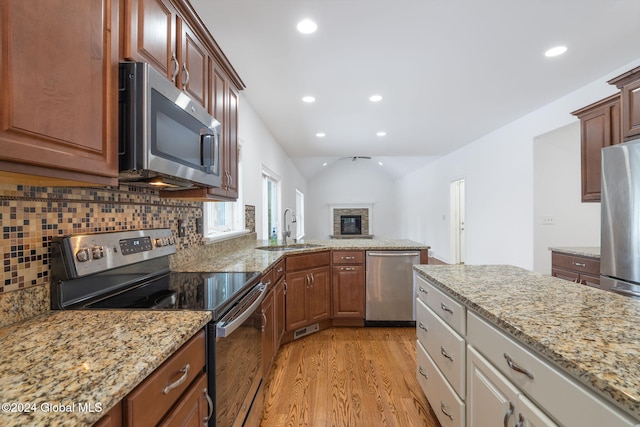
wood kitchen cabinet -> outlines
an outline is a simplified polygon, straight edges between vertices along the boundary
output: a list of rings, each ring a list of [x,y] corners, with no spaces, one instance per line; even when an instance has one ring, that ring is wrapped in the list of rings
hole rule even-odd
[[[637,67],[609,81],[608,83],[616,85],[621,91],[622,107],[621,105],[622,125],[622,135],[625,142],[640,137],[640,67]]]
[[[601,197],[601,152],[602,148],[622,142],[620,121],[621,109],[620,95],[616,94],[572,113],[580,119],[581,131],[581,178],[582,202],[599,202]]]
[[[268,378],[269,373],[279,349],[285,326],[285,285],[284,270],[285,262],[283,259],[272,269],[263,275],[262,282],[267,288],[267,294],[262,304],[262,311],[264,319],[263,338],[263,378]]]
[[[286,263],[286,315],[286,331],[294,331],[309,325],[331,318],[331,286],[330,251],[324,252],[287,256]]]
[[[600,260],[596,258],[562,253],[556,251],[552,251],[552,276],[560,278],[581,284],[591,286],[596,288],[600,288]]]
[[[0,124],[0,176],[4,182],[33,183],[39,185],[117,185],[118,167],[117,159],[118,119],[118,23],[119,0],[62,0],[53,2],[48,0],[3,0],[0,4]]]
[[[356,326],[364,326],[365,308],[365,281],[364,258],[364,251],[332,251],[332,303],[333,325]]]
[[[93,425],[93,427],[123,427],[122,408],[122,402],[118,402],[116,406],[112,409]]]

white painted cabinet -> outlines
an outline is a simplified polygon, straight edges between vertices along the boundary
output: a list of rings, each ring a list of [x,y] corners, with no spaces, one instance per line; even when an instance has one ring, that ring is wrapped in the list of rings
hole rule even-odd
[[[473,347],[469,346],[467,355],[468,365],[468,382],[467,411],[468,427],[502,426],[509,427],[554,427],[558,426],[528,399],[508,380],[476,351]]]
[[[580,383],[520,342],[485,320],[433,284],[416,274],[414,278],[416,294],[416,332],[418,340],[416,344],[416,376],[442,426],[473,427],[503,426],[508,427],[640,427],[633,419],[592,390]]]

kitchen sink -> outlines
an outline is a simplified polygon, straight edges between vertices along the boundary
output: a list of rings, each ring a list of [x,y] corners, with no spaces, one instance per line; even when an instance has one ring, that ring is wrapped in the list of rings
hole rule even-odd
[[[313,248],[321,247],[323,245],[316,244],[312,244],[301,243],[297,244],[278,245],[272,246],[264,246],[256,247],[256,249],[268,251],[282,251],[293,250]]]

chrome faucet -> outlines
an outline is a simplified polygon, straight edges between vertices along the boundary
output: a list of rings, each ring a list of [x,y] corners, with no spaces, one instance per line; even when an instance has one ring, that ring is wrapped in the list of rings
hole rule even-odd
[[[286,220],[287,212],[291,212],[291,223],[296,223],[296,219],[295,212],[293,212],[290,208],[286,208],[284,211],[283,216],[283,227],[282,236],[283,244],[287,245],[287,237],[291,237],[291,233],[290,224],[288,225],[286,224]]]

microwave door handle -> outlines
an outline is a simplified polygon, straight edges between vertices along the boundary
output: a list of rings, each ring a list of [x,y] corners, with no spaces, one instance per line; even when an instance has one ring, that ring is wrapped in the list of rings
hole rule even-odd
[[[211,137],[214,136],[205,132],[200,135],[200,163],[204,168],[207,173],[211,172],[213,156],[212,152],[214,144]]]
[[[216,175],[220,174],[219,173],[219,163],[220,151],[219,147],[220,143],[220,136],[219,132],[215,131],[214,130],[213,137],[213,158],[212,173]]]

